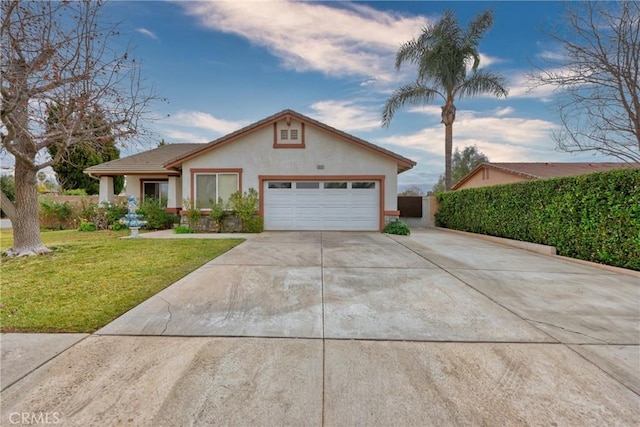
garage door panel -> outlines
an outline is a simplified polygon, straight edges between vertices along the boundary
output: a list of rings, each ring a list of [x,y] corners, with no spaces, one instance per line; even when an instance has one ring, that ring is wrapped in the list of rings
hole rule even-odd
[[[352,188],[352,183],[348,182],[347,188],[326,188],[322,181],[317,188],[297,188],[299,184],[294,182],[291,189],[270,188],[267,181],[264,187],[264,204],[265,230],[378,230],[379,226],[380,203],[379,198],[379,182],[375,183],[375,188]]]
[[[332,218],[337,217],[342,217],[342,220],[350,220],[350,209],[346,207],[342,206],[333,206],[331,207],[324,207],[323,211],[326,220],[334,219]]]
[[[298,206],[295,210],[295,214],[297,218],[310,218],[310,219],[319,217],[318,216],[318,208],[313,206],[307,207],[302,207]]]

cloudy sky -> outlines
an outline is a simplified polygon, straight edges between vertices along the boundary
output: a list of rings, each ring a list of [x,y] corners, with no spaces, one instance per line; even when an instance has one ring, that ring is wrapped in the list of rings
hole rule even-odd
[[[393,89],[413,79],[412,68],[396,71],[394,67],[395,54],[400,44],[418,35],[423,27],[438,19],[444,10],[453,9],[463,25],[484,9],[494,10],[495,24],[480,45],[481,67],[504,74],[508,82],[509,98],[500,100],[487,96],[457,101],[458,113],[454,128],[454,147],[475,145],[493,161],[561,161],[608,160],[590,156],[574,156],[557,151],[549,133],[556,127],[551,93],[547,90],[528,91],[524,75],[542,56],[557,54],[557,49],[539,30],[562,23],[563,4],[556,2],[438,2],[428,1],[318,2],[228,0],[187,2],[172,1],[114,2],[107,6],[110,20],[121,21],[122,39],[134,46],[134,55],[142,61],[144,75],[170,103],[155,106],[158,116],[167,117],[150,125],[159,137],[170,143],[207,142],[286,108],[290,108],[417,161],[418,166],[398,177],[401,188],[416,185],[429,190],[444,170],[444,129],[440,121],[440,100],[431,105],[407,107],[398,112],[389,128],[381,128],[381,107]]]

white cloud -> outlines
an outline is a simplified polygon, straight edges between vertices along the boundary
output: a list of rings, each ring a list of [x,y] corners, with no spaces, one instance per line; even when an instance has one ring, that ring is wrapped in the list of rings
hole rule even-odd
[[[566,55],[563,51],[559,50],[553,51],[548,50],[544,50],[537,54],[536,56],[546,61],[561,61],[566,60]]]
[[[145,28],[141,28],[143,27],[135,29],[137,32],[155,40],[157,40],[158,39],[157,35],[153,32]]]
[[[492,57],[492,56],[481,53],[479,54],[480,58],[480,63],[479,67],[481,68],[485,68],[490,66],[493,64],[504,62],[506,60],[496,57]]]
[[[319,71],[332,76],[350,75],[383,81],[392,81],[397,73],[393,68],[395,54],[400,44],[416,36],[427,23],[427,18],[421,16],[411,17],[396,13],[379,11],[367,6],[351,3],[341,3],[327,4],[311,2],[297,2],[286,0],[243,2],[239,1],[191,2],[180,3],[190,15],[196,16],[205,27],[215,30],[239,35],[258,45],[265,47],[282,60],[285,67],[298,71]]]
[[[165,120],[166,123],[174,126],[189,127],[193,127],[206,130],[216,134],[228,134],[243,127],[246,123],[238,121],[233,121],[217,118],[208,113],[197,111],[181,111],[171,116]]]
[[[213,139],[200,134],[172,129],[167,129],[162,131],[163,139],[165,139],[167,143],[203,143],[211,141]]]
[[[219,137],[235,131],[245,126],[246,122],[221,119],[207,113],[199,111],[180,111],[156,122],[157,129],[156,133],[160,134],[168,143],[181,143],[185,142],[192,143],[208,142]]]
[[[527,72],[522,71],[516,73],[511,79],[509,83],[509,98],[536,98],[546,102],[552,98],[556,89],[554,85],[536,85],[535,79],[531,79]],[[546,68],[543,72],[542,70],[533,72],[534,76],[539,75],[543,76],[547,74],[551,76],[569,78],[577,75],[575,71],[565,66],[559,66]]]
[[[475,146],[493,162],[572,161],[576,161],[565,153],[560,153],[555,150],[555,144],[549,132],[557,126],[547,121],[536,119],[504,117],[496,116],[494,111],[490,117],[482,117],[476,112],[459,109],[456,121],[453,126],[453,140],[454,148],[462,149],[467,146]],[[405,135],[398,134],[373,140],[371,141],[413,159],[418,164],[411,170],[398,176],[399,186],[417,185],[425,191],[431,190],[440,175],[444,173],[444,126],[433,119],[433,125]]]
[[[506,107],[500,108],[496,108],[493,112],[496,116],[501,117],[507,116],[511,114],[515,111],[513,107],[508,106]]]
[[[545,120],[494,116],[480,118],[477,112],[459,109],[456,121],[453,126],[454,142],[454,147],[462,148],[475,145],[493,161],[543,161],[549,159],[549,151],[553,152],[556,147],[550,137],[550,132],[557,126]],[[442,169],[444,169],[444,126],[439,123],[407,135],[396,135],[380,139],[377,143],[393,145],[398,150],[410,149],[422,151],[425,155],[434,156],[442,160]]]
[[[380,128],[381,124],[380,113],[362,106],[355,105],[353,101],[329,100],[316,102],[310,106],[314,113],[308,114],[321,122],[322,122],[341,130],[349,132],[360,131],[365,131]]]
[[[423,106],[412,106],[406,109],[408,112],[415,113],[424,114],[428,116],[441,117],[442,110],[441,106],[435,105],[425,105]]]

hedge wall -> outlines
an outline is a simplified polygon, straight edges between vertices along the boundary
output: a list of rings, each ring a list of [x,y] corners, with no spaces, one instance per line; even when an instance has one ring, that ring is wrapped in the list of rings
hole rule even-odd
[[[448,228],[555,246],[558,254],[636,270],[640,270],[640,169],[622,169],[607,172],[571,177],[529,181],[511,184],[462,190],[438,194],[440,207],[436,215],[436,225]]]

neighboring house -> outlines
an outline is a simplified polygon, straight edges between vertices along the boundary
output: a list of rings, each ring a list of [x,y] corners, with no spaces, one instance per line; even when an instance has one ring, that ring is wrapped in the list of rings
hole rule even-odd
[[[640,168],[640,163],[600,163],[596,162],[584,163],[495,163],[483,163],[475,168],[452,187],[452,190],[481,187],[537,179],[542,179],[566,176],[572,176],[624,168]]]
[[[386,222],[399,216],[397,208],[397,175],[413,167],[416,162],[291,110],[285,110],[206,144],[171,144],[142,153],[90,167],[85,172],[100,179],[100,201],[113,199],[113,176],[126,175],[126,193],[135,197],[164,196],[168,199],[167,212],[181,213],[184,199],[195,200],[204,212],[209,210],[211,201],[220,198],[226,201],[232,193],[255,188],[259,193],[260,202],[259,213],[264,218],[265,230],[381,230]]]

